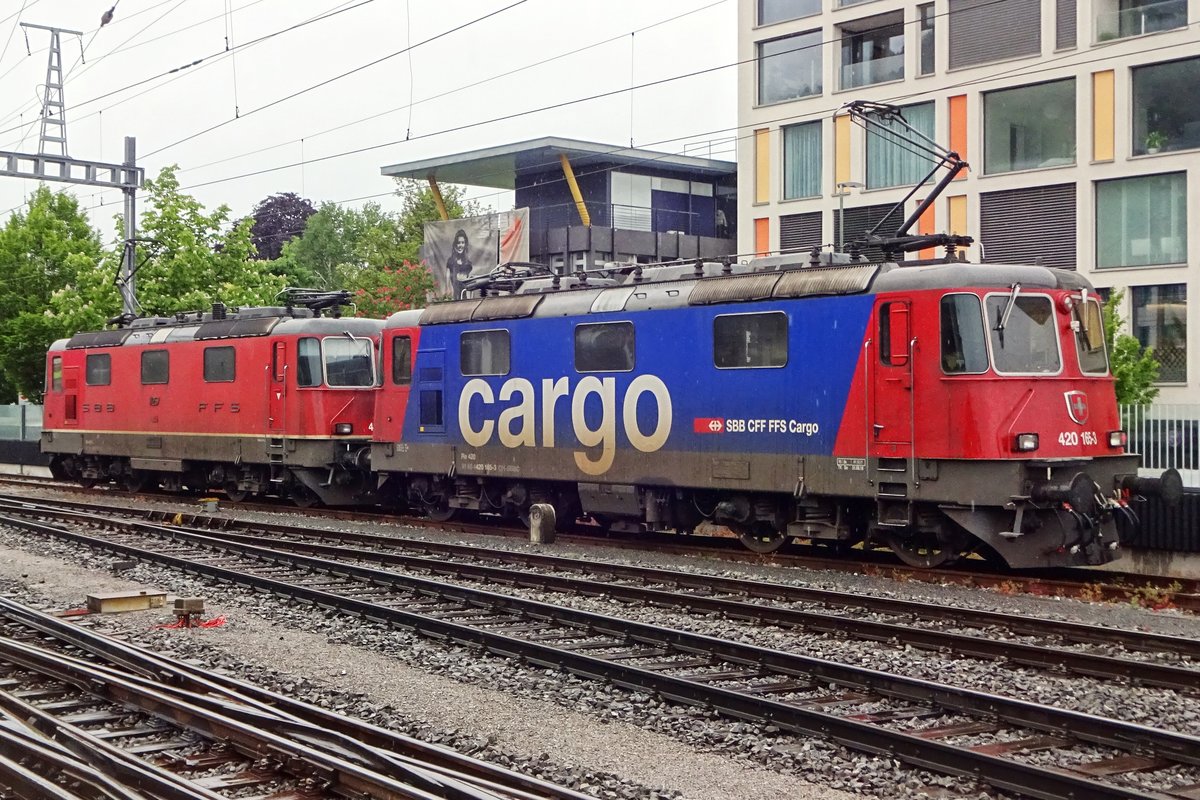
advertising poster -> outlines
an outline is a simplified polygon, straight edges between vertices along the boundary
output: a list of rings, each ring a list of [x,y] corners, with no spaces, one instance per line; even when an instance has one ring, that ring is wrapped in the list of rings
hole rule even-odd
[[[499,264],[514,261],[528,261],[529,248],[528,229],[528,208],[524,208],[499,214],[425,223],[423,256],[436,282],[438,292],[457,299],[463,294],[462,284],[469,278],[489,273]]]

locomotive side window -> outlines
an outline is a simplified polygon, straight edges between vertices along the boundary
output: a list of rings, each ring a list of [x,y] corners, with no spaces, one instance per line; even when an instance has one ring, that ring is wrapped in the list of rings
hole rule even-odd
[[[365,338],[337,338],[331,337],[325,339],[323,343],[325,360],[326,382],[330,387],[369,387],[374,385],[373,355],[374,351],[372,340]]]
[[[204,372],[203,377],[206,382],[233,382],[235,378],[235,351],[233,347],[210,347],[204,349]]]
[[[1054,374],[1061,370],[1061,360],[1052,299],[1043,295],[1021,295],[1017,286],[1012,293],[989,295],[985,300],[993,364],[997,372],[1003,374]]]
[[[1083,373],[1104,375],[1108,372],[1108,364],[1106,356],[1102,311],[1100,305],[1094,298],[1080,306],[1076,306],[1080,324],[1075,333],[1076,346],[1080,369]]]
[[[624,372],[633,371],[635,362],[635,336],[633,324],[629,322],[618,322],[614,323],[584,324],[576,326],[574,336],[574,364],[576,372],[605,372],[609,371]]]
[[[167,384],[169,379],[169,353],[165,350],[154,350],[141,353],[141,381],[142,385],[153,384]]]
[[[509,330],[489,330],[483,331],[464,332],[460,339],[460,367],[462,376],[478,376],[507,375],[510,370],[510,347]]]
[[[714,318],[713,339],[713,360],[716,367],[722,369],[770,368],[786,366],[788,354],[788,323],[786,315],[782,311],[762,314],[746,314],[720,315]]]
[[[62,357],[57,356],[52,358],[51,365],[51,385],[52,391],[61,392],[63,388],[62,373]]]
[[[111,384],[111,359],[109,354],[94,354],[86,356],[85,377],[86,384],[90,386],[102,386]]]
[[[979,298],[971,294],[953,294],[941,298],[941,363],[943,372],[950,374],[979,374],[988,371],[988,362],[983,320]]]
[[[406,385],[411,383],[412,377],[412,365],[411,338],[407,336],[398,336],[393,339],[392,348],[392,382],[396,385]]]
[[[302,387],[314,387],[322,384],[322,372],[319,340],[308,336],[298,340],[297,351],[297,386]]]

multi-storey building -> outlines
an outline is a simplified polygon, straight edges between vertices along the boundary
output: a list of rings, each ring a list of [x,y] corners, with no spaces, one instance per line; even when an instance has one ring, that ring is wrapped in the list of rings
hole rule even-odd
[[[739,0],[739,251],[760,253],[807,249],[852,240],[873,226],[932,166],[888,137],[868,134],[837,109],[852,98],[901,105],[909,124],[959,153],[971,166],[920,219],[919,230],[972,234],[971,259],[1077,268],[1098,287],[1126,289],[1125,312],[1132,333],[1154,350],[1162,365],[1160,402],[1200,403],[1200,348],[1195,340],[1200,311],[1200,0]],[[895,231],[900,217],[888,219],[881,231]]]

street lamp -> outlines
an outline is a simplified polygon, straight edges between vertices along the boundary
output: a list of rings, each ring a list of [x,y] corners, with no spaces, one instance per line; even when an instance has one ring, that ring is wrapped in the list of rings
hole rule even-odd
[[[844,181],[835,184],[835,195],[839,200],[838,231],[837,239],[838,243],[837,251],[841,253],[844,249],[844,198],[850,194],[850,189],[858,189],[865,188],[865,184],[858,181]]]

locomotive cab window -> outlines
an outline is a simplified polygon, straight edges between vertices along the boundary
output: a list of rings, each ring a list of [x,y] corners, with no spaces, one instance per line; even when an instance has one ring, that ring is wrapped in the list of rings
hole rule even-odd
[[[1000,374],[1055,374],[1061,370],[1061,358],[1053,302],[1047,295],[1022,295],[1018,284],[1010,293],[988,295],[985,301],[991,353],[994,369]]]
[[[510,345],[509,330],[488,330],[482,331],[463,332],[460,339],[460,366],[462,376],[492,376],[507,375],[510,370]]]
[[[57,392],[61,392],[63,388],[63,369],[61,356],[54,356],[51,361],[51,375],[50,386],[52,391]]]
[[[166,384],[169,380],[169,353],[165,350],[154,350],[141,353],[141,381],[142,385],[159,384]]]
[[[326,338],[323,342],[326,384],[331,387],[370,387],[374,385],[374,349],[372,340],[368,338],[343,336]]]
[[[412,380],[412,359],[411,336],[396,336],[392,341],[392,382],[396,385],[409,385]]]
[[[235,349],[231,347],[209,347],[204,350],[204,381],[209,382],[233,382],[235,378]]]
[[[320,386],[322,382],[322,373],[320,349],[319,341],[315,338],[305,337],[298,340],[297,347],[297,386],[302,387],[313,387]]]
[[[1074,307],[1078,324],[1075,333],[1075,338],[1079,367],[1082,373],[1101,375],[1107,374],[1108,370],[1102,312],[1099,302],[1094,298]]]
[[[86,384],[90,386],[105,386],[111,384],[111,354],[93,354],[86,356],[85,375]]]
[[[720,315],[715,317],[713,325],[713,364],[720,369],[774,368],[786,366],[788,357],[788,323],[786,314],[782,312],[771,313]]]
[[[972,294],[954,294],[942,297],[940,307],[941,333],[941,367],[945,374],[981,374],[988,370],[987,348],[980,299]]]
[[[633,324],[629,322],[583,324],[576,326],[574,333],[574,366],[576,371],[581,373],[594,372],[626,372],[634,370],[635,358],[635,335]]]

